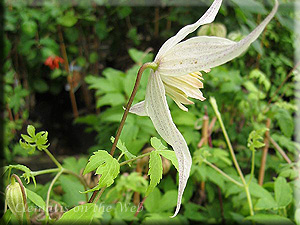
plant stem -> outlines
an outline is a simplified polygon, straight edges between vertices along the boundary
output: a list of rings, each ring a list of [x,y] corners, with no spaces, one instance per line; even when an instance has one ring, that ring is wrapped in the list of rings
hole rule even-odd
[[[51,191],[55,183],[59,177],[63,172],[63,169],[61,169],[60,172],[58,172],[50,184],[49,188],[48,189],[46,201],[45,210],[45,222],[47,225],[49,218],[49,204]]]
[[[288,164],[291,164],[292,162],[282,148],[277,144],[273,138],[269,136],[269,139],[272,144],[274,147],[282,156]]]
[[[251,162],[252,160],[251,167],[250,177],[247,184],[248,185],[250,185],[252,179],[254,175],[255,163],[255,150],[253,150],[252,153],[252,157]]]
[[[78,116],[78,111],[77,107],[76,98],[74,92],[73,84],[72,79],[72,77],[70,73],[69,64],[66,49],[63,37],[62,31],[60,25],[58,25],[58,32],[60,43],[60,47],[62,55],[63,56],[65,69],[68,75],[67,76],[67,80],[70,87],[69,93],[72,106],[74,118],[77,118]]]
[[[32,177],[33,176],[36,176],[44,174],[53,173],[57,173],[61,171],[62,169],[63,173],[69,174],[74,176],[81,182],[85,189],[85,191],[88,190],[88,187],[85,181],[81,176],[70,170],[63,168],[54,168],[52,169],[48,169],[39,171],[31,172]],[[88,201],[88,195],[86,192],[86,197]]]
[[[244,187],[246,194],[249,207],[250,214],[251,216],[254,215],[253,207],[252,202],[251,196],[249,191],[249,187],[246,182],[243,174],[240,168],[238,163],[233,149],[229,138],[219,111],[218,108],[216,101],[214,97],[210,97],[210,102],[212,106],[220,124],[222,130],[230,152],[233,160],[233,162],[240,177],[244,186]]]
[[[267,157],[269,146],[269,130],[267,130],[265,133],[264,142],[265,146],[264,146],[261,160],[261,164],[259,172],[258,183],[258,184],[262,186],[263,185],[265,170],[265,168]],[[269,129],[270,128],[271,120],[270,118],[267,118],[266,127]]]
[[[150,63],[146,63],[141,66],[138,72],[134,87],[128,102],[126,106],[126,108],[121,120],[121,121],[116,134],[115,139],[110,152],[111,156],[113,156],[119,139],[127,117],[129,112],[129,110],[133,102],[135,96],[137,92],[138,88],[142,75],[145,70],[145,69],[150,68],[154,70],[155,71],[156,70],[158,66],[156,63],[152,62]],[[93,202],[99,191],[100,190],[95,190],[97,191],[94,191],[91,197],[88,202],[90,203]]]
[[[118,161],[121,159],[124,154],[125,153],[121,153],[117,160]]]
[[[234,179],[225,173],[223,171],[213,164],[205,160],[203,162],[212,168],[225,177],[230,181],[237,185],[241,187],[245,186],[244,185]]]
[[[120,162],[120,166],[122,166],[136,160],[144,157],[150,155],[151,152],[147,152],[147,153],[141,155],[134,158],[128,160],[121,163]]]
[[[125,123],[125,121],[129,112],[129,110],[133,102],[135,96],[137,92],[140,81],[143,73],[145,69],[150,68],[154,69],[154,71],[157,67],[157,64],[155,63],[144,63],[140,68],[138,72],[134,87],[128,102],[124,113],[117,131],[115,139],[112,147],[110,153],[113,156],[114,153],[120,136]]]
[[[62,169],[58,168],[51,168],[53,169],[48,169],[37,171],[31,172],[31,175],[34,176],[43,175],[41,174],[56,173],[58,172]]]
[[[12,178],[13,177],[16,179],[20,186],[22,194],[23,201],[25,209],[26,221],[27,219],[27,224],[31,224],[30,219],[29,213],[28,209],[27,200],[25,189],[25,187],[24,187],[22,182],[19,177],[15,174],[12,174]]]
[[[57,167],[61,169],[62,167],[62,166],[50,152],[48,149],[43,150],[46,152],[46,153],[56,165]]]

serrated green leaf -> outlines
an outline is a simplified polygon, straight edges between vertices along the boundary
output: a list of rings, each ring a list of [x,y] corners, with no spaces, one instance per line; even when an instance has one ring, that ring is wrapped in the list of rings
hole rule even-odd
[[[151,145],[151,146],[157,150],[163,150],[168,148],[162,144],[161,140],[155,137],[153,137],[150,139]]]
[[[22,177],[24,177],[27,181],[27,185],[30,181],[30,179],[31,177],[34,183],[34,185],[36,185],[36,181],[34,176],[31,175],[31,173],[32,171],[27,167],[23,165],[17,164],[18,165],[13,165],[5,166],[4,169],[5,173],[8,169],[15,169],[20,170],[24,172],[22,175]]]
[[[96,169],[96,174],[100,174],[101,176],[99,180],[98,185],[92,189],[87,191],[88,192],[99,189],[106,186],[107,187],[111,185],[114,181],[115,177],[116,178],[120,171],[120,165],[117,160],[112,157],[107,151],[103,150],[99,150],[96,152],[94,152],[94,155],[90,157],[89,161],[83,173],[83,175],[92,171]]]
[[[162,177],[163,169],[162,164],[162,160],[158,152],[154,151],[153,150],[150,154],[149,164],[149,168],[148,175],[150,175],[150,183],[148,187],[146,192],[146,196],[148,196],[150,194],[160,181]]]
[[[285,207],[291,203],[292,199],[292,190],[288,183],[287,183],[286,179],[282,177],[278,177],[275,182],[274,185],[275,199],[277,203],[279,208]]]
[[[65,213],[63,215],[55,224],[90,224],[93,219],[94,216],[97,212],[98,211],[94,209],[97,207],[96,204],[92,203],[88,203],[81,205],[77,206]]]
[[[116,146],[120,151],[121,149],[122,154],[124,154],[126,159],[127,160],[131,159],[135,157],[136,157],[136,156],[129,152],[126,146],[125,147],[125,143],[122,142],[121,139],[119,139],[117,144]],[[111,142],[113,143],[115,139],[114,137],[111,137]]]
[[[155,152],[157,152],[162,156],[171,161],[172,163],[178,172],[178,161],[174,151],[168,150],[158,150]]]
[[[43,198],[34,192],[26,188],[27,197],[36,205],[42,209],[43,209],[47,208],[45,206],[45,201],[42,199]]]

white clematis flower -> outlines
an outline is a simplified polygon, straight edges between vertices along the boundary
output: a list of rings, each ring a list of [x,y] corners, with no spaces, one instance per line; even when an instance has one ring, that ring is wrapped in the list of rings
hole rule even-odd
[[[179,165],[179,182],[177,207],[173,217],[177,215],[180,209],[182,196],[189,176],[192,160],[187,144],[182,135],[173,123],[166,99],[166,94],[170,96],[183,111],[189,110],[182,104],[194,104],[187,98],[189,97],[201,100],[205,100],[199,88],[204,87],[201,81],[202,75],[199,71],[209,72],[211,68],[221,65],[235,58],[245,51],[258,37],[276,13],[278,6],[277,0],[273,9],[263,22],[259,25],[247,36],[239,42],[235,42],[228,39],[217,37],[200,36],[191,38],[185,41],[181,42],[188,34],[196,30],[199,26],[213,22],[221,5],[222,0],[215,0],[206,12],[196,23],[183,27],[177,34],[166,41],[160,49],[154,61],[158,65],[156,71],[152,70],[149,79],[146,92],[145,100],[131,107],[129,112],[142,116],[149,116],[160,136],[174,149]]]

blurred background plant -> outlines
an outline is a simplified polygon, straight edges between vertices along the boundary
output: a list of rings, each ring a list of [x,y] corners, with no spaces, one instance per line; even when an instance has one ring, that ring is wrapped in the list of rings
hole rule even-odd
[[[75,6],[69,1],[46,1],[40,6],[33,6],[22,1],[6,1],[5,17],[5,75],[5,121],[4,152],[6,164],[23,164],[32,169],[48,168],[48,161],[37,151],[28,159],[28,153],[19,144],[20,134],[24,133],[29,123],[49,132],[50,151],[62,162],[64,167],[80,174],[87,161],[87,156],[97,149],[111,149],[110,137],[115,135],[123,110],[132,90],[138,69],[143,63],[151,61],[163,42],[185,25],[196,21],[209,4],[201,0],[198,7],[174,6],[163,0],[160,7],[106,6],[88,2],[78,2]],[[295,81],[299,72],[299,62],[294,62],[294,0],[282,0],[278,12],[259,39],[241,56],[228,64],[213,69],[210,73],[204,74],[204,97],[215,96],[220,111],[241,167],[245,174],[251,174],[251,156],[255,150],[254,177],[251,182],[250,190],[254,201],[254,208],[257,215],[250,219],[259,222],[272,216],[285,222],[295,219],[294,210],[300,206],[292,197],[299,174],[296,161],[300,152],[300,145],[293,140],[294,127],[293,116],[298,109],[294,101]],[[210,162],[237,179],[222,133],[209,102],[195,101],[195,105],[189,106],[189,112],[184,112],[168,99],[174,121],[186,139],[194,160],[191,176],[184,195],[182,213],[174,219],[181,223],[197,221],[216,223],[227,221],[241,222],[248,212],[245,196],[238,187],[234,187],[204,162]],[[240,40],[254,28],[269,12],[273,2],[256,0],[246,1],[231,0],[223,4],[215,23],[203,26],[192,35],[209,35],[223,37],[236,41]],[[166,221],[176,205],[176,170],[172,166],[159,185],[144,203],[145,210],[138,213],[138,219],[145,224],[161,219]],[[138,163],[132,166],[136,172],[128,174],[128,167],[121,170],[122,174],[102,198],[106,205],[118,201],[130,204],[138,204],[147,187],[147,168]],[[120,138],[132,154],[137,155],[150,146],[150,137],[158,136],[149,118],[129,115]],[[54,205],[73,206],[85,200],[85,196],[69,186],[78,186],[83,191],[83,185],[71,175],[62,175],[51,196]],[[113,212],[99,215],[100,221],[137,221],[133,213],[123,213],[118,205]],[[35,188],[31,183],[26,187],[44,198],[50,178],[42,177]],[[264,145],[251,149],[250,134],[263,128],[269,128],[257,136]],[[149,71],[145,71],[135,102],[144,98]],[[85,177],[91,186],[95,185],[93,176]],[[39,162],[32,160],[32,157],[41,157]],[[160,200],[167,203],[157,205]]]

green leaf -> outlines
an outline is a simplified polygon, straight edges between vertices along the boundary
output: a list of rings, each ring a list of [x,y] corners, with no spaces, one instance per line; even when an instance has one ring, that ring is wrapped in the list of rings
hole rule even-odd
[[[295,215],[295,220],[297,225],[300,225],[300,208],[298,208],[297,210],[296,208]]]
[[[146,199],[144,203],[144,205],[147,211],[151,213],[160,212],[159,207],[160,209],[161,194],[158,188],[154,188],[154,189],[149,195]]]
[[[135,206],[135,205],[122,202],[117,202],[117,204],[114,213],[115,213],[115,217],[119,223],[120,220],[130,221],[137,220],[139,219],[135,216],[134,216],[137,210],[137,206]]]
[[[293,135],[294,129],[294,124],[293,119],[289,112],[287,110],[283,109],[279,109],[276,114],[275,117],[276,118],[281,131],[282,131],[285,136],[290,137]]]
[[[124,154],[126,159],[127,160],[131,159],[135,157],[136,157],[136,156],[129,152],[125,145],[126,144],[122,142],[121,139],[119,139],[116,147],[120,150],[121,150],[122,154]],[[111,137],[111,142],[113,143],[115,139],[114,137]]]
[[[77,19],[75,15],[74,10],[69,10],[71,11],[67,11],[65,15],[61,17],[59,17],[57,22],[63,26],[67,27],[71,27],[75,25],[76,24],[78,19]]]
[[[254,210],[270,209],[277,208],[277,204],[272,195],[265,189],[256,183],[252,182],[251,182],[249,186],[249,191],[250,189],[251,196],[259,198],[259,199],[254,208],[256,209]]]
[[[174,151],[168,150],[157,150],[158,153],[162,156],[171,161],[174,166],[178,172],[178,161]]]
[[[263,136],[266,131],[269,130],[266,128],[262,128],[264,129],[256,130],[252,131],[249,136],[248,138],[248,142],[247,146],[249,147],[251,151],[255,151],[258,148],[260,148],[264,146],[265,145],[262,141],[261,143],[260,140],[263,140]]]
[[[161,140],[155,137],[153,137],[150,139],[151,145],[151,146],[157,150],[163,150],[168,148],[162,144]]]
[[[177,202],[177,191],[175,190],[169,190],[163,195],[160,202],[161,202],[159,207],[160,211],[169,211],[174,209],[175,206],[176,208]]]
[[[5,166],[4,168],[3,175],[7,170],[11,169],[15,169],[20,170],[24,172],[22,175],[22,177],[24,177],[27,181],[27,185],[30,181],[30,179],[31,177],[35,185],[36,185],[35,177],[31,175],[31,170],[27,167],[23,165],[17,164],[18,165],[13,165]]]
[[[80,157],[78,160],[74,157],[68,157],[63,160],[63,162],[62,166],[66,169],[68,169],[78,174],[80,174],[81,169],[84,168],[87,163],[87,158],[85,157]]]
[[[121,93],[108,93],[102,96],[97,100],[96,107],[98,108],[105,105],[115,106],[124,104],[125,102],[125,98],[123,94]]]
[[[32,138],[27,135],[21,134],[21,136],[26,142],[30,143],[34,143],[36,141],[32,140],[34,139]]]
[[[37,25],[35,21],[31,20],[27,21],[25,21],[22,25],[21,27],[23,32],[25,33],[23,34],[25,34],[32,38],[33,37],[34,37],[37,31]]]
[[[120,165],[117,160],[112,157],[107,151],[103,150],[98,150],[100,151],[94,152],[94,155],[90,157],[89,161],[83,173],[83,175],[92,171],[96,169],[96,174],[100,174],[101,176],[98,185],[94,188],[88,191],[89,192],[93,190],[99,190],[100,188],[105,186],[108,187],[113,183],[115,178],[116,178],[120,171]]]
[[[269,91],[271,84],[269,80],[263,72],[257,69],[255,69],[250,72],[249,78],[254,79],[252,78],[258,79],[259,84],[265,85],[264,86],[266,91]]]
[[[10,209],[8,209],[1,218],[0,220],[0,224],[3,225],[4,225],[11,224],[9,223],[13,214],[12,213]]]
[[[279,216],[280,215],[268,214],[255,214],[257,215],[246,217],[245,219],[260,223],[265,224],[272,224],[270,225],[277,224],[295,224],[292,221],[285,217]]]
[[[292,194],[292,190],[290,186],[287,182],[285,178],[281,177],[278,177],[275,182],[274,184],[275,198],[279,208],[285,207],[289,205],[291,202],[293,197]]]
[[[79,202],[86,201],[85,194],[80,193],[83,192],[85,192],[84,187],[79,180],[72,176],[68,175],[63,175],[61,176],[60,176],[59,180],[61,184],[62,190],[63,188],[64,193],[62,197],[62,201],[68,205],[66,206],[74,206],[79,204]]]
[[[148,196],[150,194],[160,181],[162,177],[163,169],[162,164],[162,160],[158,152],[154,151],[153,150],[150,154],[149,164],[149,168],[148,175],[150,175],[150,183],[148,187],[146,192],[146,196]]]
[[[93,218],[96,213],[97,212],[95,212],[97,208],[96,204],[92,203],[88,203],[86,204],[80,205],[75,207],[69,211],[63,214],[63,216],[54,224],[82,224],[82,223],[86,224],[90,224],[93,219]]]
[[[153,57],[153,54],[152,53],[148,53],[148,54],[144,52],[138,50],[134,48],[130,48],[128,52],[132,60],[136,63],[145,63],[151,61],[152,61]]]
[[[45,209],[46,207],[45,201],[43,200],[41,196],[40,196],[34,192],[26,188],[27,197],[36,205],[42,209]]]
[[[27,132],[31,137],[35,137],[35,127],[31,125],[28,125],[27,128]]]

